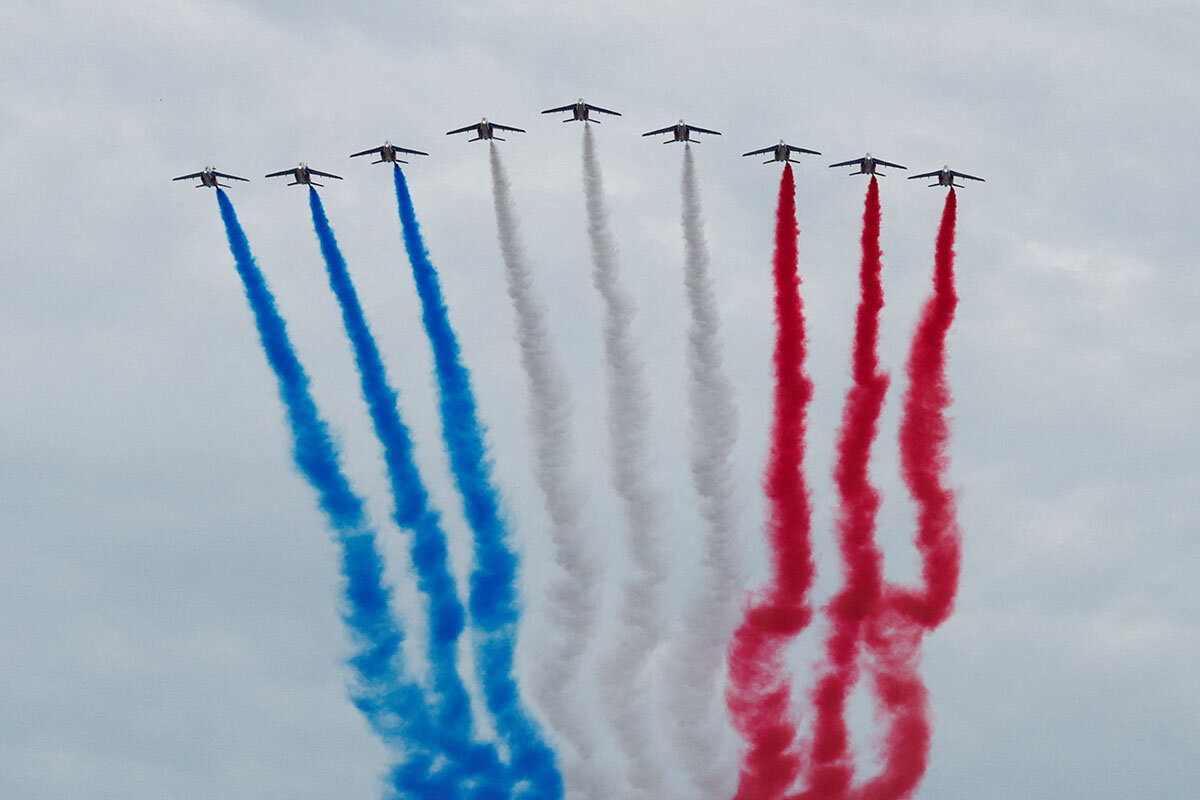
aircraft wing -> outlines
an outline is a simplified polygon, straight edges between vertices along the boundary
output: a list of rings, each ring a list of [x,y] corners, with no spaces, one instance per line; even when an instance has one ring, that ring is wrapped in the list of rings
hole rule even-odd
[[[822,154],[818,151],[813,150],[790,145],[786,145],[789,150],[793,152],[819,155]]]
[[[287,176],[295,174],[295,168],[290,168],[292,169],[288,169],[274,173],[268,174],[263,177],[272,177]]]
[[[330,173],[324,172],[314,169],[310,167],[308,170],[310,174],[315,175],[342,180],[341,176],[338,176]]]
[[[379,153],[383,150],[382,146],[370,149],[360,152],[352,154],[350,157],[357,157],[361,156],[374,154]]]
[[[200,178],[203,174],[203,172],[196,173],[178,177],[171,179],[174,181],[187,180],[191,179]]]
[[[401,147],[393,146],[396,151],[411,154],[417,155],[428,156],[429,154],[425,152]]]
[[[905,166],[881,160],[882,159],[875,158],[874,161],[877,165],[882,165],[899,169],[907,169]]]
[[[620,112],[613,111],[589,104],[585,103],[585,107],[593,111],[604,113],[612,115],[621,116]]]
[[[476,131],[479,127],[479,122],[465,127],[447,132],[446,135],[450,135],[469,132]]]
[[[515,132],[527,132],[523,129],[509,126],[502,125],[497,123],[491,123],[491,126],[495,129],[497,129]]]
[[[861,165],[865,159],[862,158],[859,158],[850,160],[829,165],[831,168],[838,167],[857,165]],[[877,163],[882,163],[884,162],[879,162],[877,159]]]
[[[575,104],[571,104],[563,107],[549,109],[541,112],[542,114],[565,112],[574,110]]]
[[[706,129],[695,126],[685,125],[688,129],[694,132],[716,135],[723,135],[719,132],[714,130]]]
[[[934,177],[940,175],[940,170],[936,170],[926,173],[909,176],[908,180],[909,179],[917,179],[921,178]]]
[[[984,179],[951,170],[951,174],[957,177],[962,178],[974,180],[984,182]]]
[[[743,157],[773,152],[775,150],[775,146],[771,146],[763,149],[751,151],[743,154]]]
[[[673,132],[675,130],[675,126],[674,125],[658,130],[651,131],[641,135],[648,136],[669,133]]]
[[[228,179],[243,181],[249,182],[249,179],[243,178],[241,177],[214,171],[213,174],[216,176]]]

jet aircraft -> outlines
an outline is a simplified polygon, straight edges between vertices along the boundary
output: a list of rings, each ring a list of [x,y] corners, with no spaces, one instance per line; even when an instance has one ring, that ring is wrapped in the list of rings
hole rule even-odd
[[[642,134],[644,136],[649,136],[669,133],[673,134],[673,139],[664,141],[664,144],[674,142],[689,142],[698,141],[692,139],[690,135],[692,132],[716,135],[722,135],[718,131],[706,129],[686,124],[682,119],[675,125],[661,129],[652,131]]]
[[[744,153],[743,157],[762,154],[773,153],[773,157],[762,163],[769,164],[773,162],[792,162],[797,163],[791,157],[791,153],[805,153],[809,154],[820,155],[820,152],[786,144],[782,139],[778,144],[773,146]]]
[[[228,179],[248,182],[249,179],[218,172],[213,166],[208,166],[199,172],[174,178],[171,180],[176,181],[200,178],[201,184],[196,184],[194,188],[201,188],[206,187],[215,188],[219,187],[230,188],[228,184],[221,183],[219,179],[223,178]]]
[[[485,116],[479,123],[447,132],[448,135],[471,132],[476,132],[476,137],[467,141],[491,140],[504,141],[506,140],[495,135],[495,130],[500,130],[525,133],[526,131],[522,129],[503,125],[497,123],[489,122]]]
[[[621,116],[621,113],[588,104],[581,97],[577,102],[566,106],[544,110],[542,114],[565,112],[569,111],[572,112],[572,118],[561,120],[565,122],[577,121],[592,122],[599,124],[600,120],[596,119],[591,119],[590,112],[594,111],[617,116]]]
[[[397,154],[407,154],[429,156],[426,152],[396,146],[390,143],[390,141],[386,141],[382,146],[377,147],[350,155],[351,158],[368,155],[379,155],[379,160],[371,162],[373,164],[386,163],[409,163],[399,158]]]
[[[937,187],[939,186],[964,188],[962,184],[954,183],[955,177],[974,180],[983,182],[984,179],[949,169],[948,166],[944,166],[941,170],[910,176],[910,179],[933,177],[937,177],[937,182],[928,186],[931,187]]]
[[[877,165],[882,165],[899,169],[908,169],[904,166],[872,157],[868,152],[863,158],[855,159],[830,165],[831,168],[838,167],[855,165],[859,165],[859,171],[850,173],[851,175],[864,174],[883,176],[884,174],[876,171]]]
[[[287,186],[304,184],[314,186],[322,187],[323,184],[315,182],[312,178],[313,175],[342,180],[341,176],[320,171],[309,167],[305,163],[300,163],[297,167],[279,172],[267,174],[265,177],[270,177],[291,176],[295,179]]]

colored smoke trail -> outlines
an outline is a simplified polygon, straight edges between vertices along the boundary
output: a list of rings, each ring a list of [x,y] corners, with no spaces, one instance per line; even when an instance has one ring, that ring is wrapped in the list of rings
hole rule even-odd
[[[504,262],[508,293],[515,312],[522,366],[527,378],[531,406],[528,419],[536,446],[536,475],[550,521],[549,534],[560,573],[555,576],[549,594],[549,614],[557,636],[538,664],[535,689],[551,724],[574,751],[564,762],[567,790],[592,798],[605,796],[607,780],[597,765],[595,739],[589,722],[578,710],[580,664],[595,628],[598,608],[597,569],[582,520],[583,501],[575,472],[571,426],[572,408],[565,375],[550,341],[543,305],[533,289],[533,275],[521,242],[509,182],[494,143],[488,143],[498,235]]]
[[[954,495],[943,478],[948,469],[949,426],[945,415],[951,400],[946,374],[946,337],[957,307],[954,270],[954,246],[956,219],[956,194],[951,188],[946,200],[936,245],[933,294],[924,307],[911,347],[907,368],[909,386],[905,397],[900,439],[902,476],[919,510],[916,543],[922,558],[923,591],[892,590],[888,597],[898,610],[929,631],[939,626],[951,613],[961,568],[961,534],[957,521]]]
[[[660,541],[661,498],[654,487],[646,450],[646,437],[650,422],[643,364],[630,331],[637,308],[621,284],[615,246],[612,239],[601,171],[591,126],[583,126],[583,176],[593,268],[592,280],[604,303],[604,339],[607,375],[609,453],[613,486],[623,502],[627,530],[626,543],[634,575],[623,580],[620,607],[621,629],[614,647],[602,657],[600,687],[604,707],[617,733],[617,740],[627,764],[628,789],[612,791],[615,796],[661,800],[665,795],[665,775],[652,722],[656,718],[647,691],[650,657],[667,636],[660,591],[667,576],[666,558]]]
[[[804,369],[807,346],[803,310],[799,288],[795,186],[790,163],[784,169],[780,185],[773,264],[777,337],[774,356],[775,393],[770,455],[765,482],[769,505],[767,529],[771,568],[769,585],[750,602],[743,622],[730,644],[730,684],[726,695],[734,722],[746,744],[736,796],[741,800],[764,800],[781,796],[797,779],[801,763],[796,744],[796,723],[790,710],[791,684],[784,658],[786,648],[807,625],[813,616],[807,598],[814,576],[811,542],[811,504],[803,470],[807,408],[812,396],[812,383]]]
[[[665,666],[669,730],[690,780],[702,798],[726,798],[732,794],[735,783],[734,770],[725,748],[726,718],[720,703],[720,686],[726,646],[737,623],[737,593],[742,585],[741,566],[735,549],[737,508],[731,462],[732,450],[737,438],[737,413],[730,381],[725,373],[719,340],[720,322],[710,274],[710,259],[705,238],[697,178],[691,146],[685,145],[682,185],[682,222],[685,244],[685,290],[691,321],[688,334],[689,402],[691,438],[690,468],[705,524],[703,543],[705,579],[688,605],[684,625],[672,647]]]
[[[351,689],[353,702],[401,762],[391,772],[392,788],[406,796],[450,796],[459,778],[445,769],[432,775],[434,760],[440,750],[439,737],[420,688],[405,678],[401,664],[403,632],[390,611],[390,589],[384,581],[382,560],[361,499],[354,492],[341,468],[339,455],[309,391],[309,379],[295,353],[272,295],[254,260],[245,235],[225,191],[216,192],[231,251],[253,313],[265,355],[276,376],[291,429],[295,464],[318,494],[318,499],[341,550],[346,605],[342,610],[343,621],[352,632],[358,651],[349,661],[357,677]]]
[[[897,800],[911,795],[926,771],[931,733],[926,691],[917,672],[920,638],[943,623],[951,612],[961,569],[961,532],[958,525],[953,492],[947,486],[949,426],[946,415],[951,399],[946,373],[946,339],[957,305],[954,278],[954,248],[957,196],[952,188],[947,196],[937,238],[932,295],[925,304],[913,338],[906,369],[909,381],[900,428],[901,470],[910,494],[918,507],[916,543],[922,559],[922,589],[914,590],[888,585],[885,590],[886,609],[872,625],[868,641],[872,678],[888,727],[883,746],[884,764],[880,773],[853,794],[862,800]]]
[[[327,268],[330,286],[338,302],[361,380],[361,389],[376,435],[381,443],[394,504],[393,519],[400,528],[411,532],[410,550],[419,589],[427,596],[430,621],[429,654],[434,690],[434,711],[441,735],[448,744],[447,757],[459,764],[463,772],[474,777],[481,797],[505,797],[509,792],[495,747],[479,742],[474,729],[469,697],[457,668],[458,643],[466,618],[449,566],[447,542],[437,511],[430,506],[430,499],[414,459],[412,439],[398,409],[398,395],[389,380],[378,348],[366,320],[346,264],[316,189],[309,187],[309,201],[314,227]]]
[[[853,383],[847,394],[837,446],[837,459],[834,474],[839,496],[837,539],[842,562],[843,586],[827,606],[830,624],[820,676],[812,695],[815,713],[808,797],[818,800],[843,796],[853,778],[854,765],[845,713],[848,698],[858,676],[858,656],[865,626],[878,609],[882,580],[882,555],[875,541],[876,519],[881,496],[869,479],[869,461],[890,377],[880,369],[878,354],[879,316],[884,303],[881,279],[880,210],[877,180],[873,175],[865,199],[860,277],[861,297],[857,312],[853,356]]]
[[[922,630],[897,612],[894,607],[885,607],[867,625],[865,641],[868,659],[868,670],[877,707],[876,718],[887,726],[881,738],[883,765],[878,775],[843,795],[856,800],[898,800],[911,796],[926,771],[932,729],[928,712],[928,694],[918,671]]]
[[[478,675],[484,691],[485,700],[500,733],[515,753],[527,754],[518,761],[528,766],[527,774],[541,797],[561,795],[561,780],[552,756],[521,702],[515,675],[514,656],[518,612],[517,587],[517,558],[511,548],[508,528],[493,479],[469,372],[462,361],[460,348],[442,294],[438,275],[425,246],[407,183],[399,165],[394,165],[394,180],[402,233],[422,307],[422,320],[433,351],[438,387],[442,434],[450,459],[454,480],[464,503],[465,516],[474,534],[475,562],[471,577],[470,604]]]

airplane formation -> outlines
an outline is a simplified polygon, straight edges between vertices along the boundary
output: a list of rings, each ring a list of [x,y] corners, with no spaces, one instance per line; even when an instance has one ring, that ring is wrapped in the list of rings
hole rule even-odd
[[[676,124],[644,133],[643,137],[670,134],[671,138],[664,140],[664,145],[676,142],[699,143],[692,134],[723,135],[718,131],[688,124],[682,118]],[[600,123],[599,119],[593,118],[593,112],[615,116],[623,116],[618,112],[588,104],[581,97],[577,102],[541,111],[545,114],[570,112],[572,116],[561,121],[568,122]],[[445,135],[475,133],[472,142],[484,140],[505,141],[495,131],[526,133],[524,129],[491,122],[485,117],[480,122],[449,131]],[[744,153],[742,157],[771,154],[764,164],[779,162],[799,163],[791,155],[799,153],[821,155],[819,151],[793,146],[780,139],[778,144]],[[350,158],[371,155],[379,156],[372,164],[389,163],[410,163],[398,157],[402,154],[428,156],[426,152],[397,146],[386,140],[383,145],[352,154]],[[850,175],[884,176],[877,166],[906,170],[905,166],[877,158],[868,153],[862,157],[832,164],[830,168],[854,166],[859,168]],[[267,178],[289,176],[294,179],[286,185],[324,186],[312,180],[314,176],[343,180],[341,176],[316,170],[301,162],[297,167],[268,174]],[[196,188],[230,188],[220,179],[246,181],[250,179],[219,172],[211,165],[198,172],[177,177],[173,181],[199,179]],[[963,188],[963,184],[954,182],[956,178],[984,182],[983,178],[956,171],[945,165],[942,169],[910,176],[909,179],[937,178],[929,187],[952,187]]]

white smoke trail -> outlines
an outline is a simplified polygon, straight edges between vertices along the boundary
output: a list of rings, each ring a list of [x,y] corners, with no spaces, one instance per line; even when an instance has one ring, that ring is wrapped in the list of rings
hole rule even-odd
[[[637,308],[620,283],[616,251],[610,232],[601,171],[590,126],[585,126],[583,144],[583,175],[593,267],[592,281],[605,302],[604,339],[608,378],[608,428],[612,483],[624,505],[627,528],[626,543],[634,573],[622,583],[620,617],[622,625],[613,648],[602,659],[599,687],[603,704],[626,762],[628,785],[616,793],[620,797],[660,800],[665,796],[665,772],[652,722],[655,718],[647,694],[650,658],[666,637],[660,590],[668,572],[660,536],[661,501],[652,484],[646,450],[646,432],[649,426],[648,400],[644,385],[644,367],[632,340],[631,327]]]
[[[685,244],[685,286],[691,321],[688,338],[689,396],[691,419],[691,472],[706,524],[704,539],[704,565],[707,578],[688,610],[684,628],[672,647],[665,673],[673,678],[667,684],[667,702],[672,739],[699,800],[725,800],[736,791],[737,771],[726,745],[729,730],[721,689],[726,646],[739,620],[738,594],[742,586],[741,566],[735,547],[737,504],[733,488],[731,453],[737,437],[737,415],[730,382],[724,370],[719,341],[720,322],[709,271],[709,256],[705,238],[693,156],[689,145],[685,145],[682,191],[683,198],[682,221]]]
[[[596,757],[596,743],[585,714],[579,713],[579,668],[595,626],[597,614],[597,568],[581,522],[583,498],[574,474],[571,420],[573,411],[565,376],[551,345],[543,306],[533,290],[533,275],[521,242],[508,179],[494,144],[490,144],[490,159],[498,236],[504,262],[508,293],[516,315],[518,341],[530,395],[529,423],[536,447],[536,475],[550,521],[549,533],[560,572],[554,579],[549,590],[548,609],[557,637],[538,662],[535,692],[550,723],[574,752],[563,756],[564,777],[568,795],[593,800],[610,795]]]

